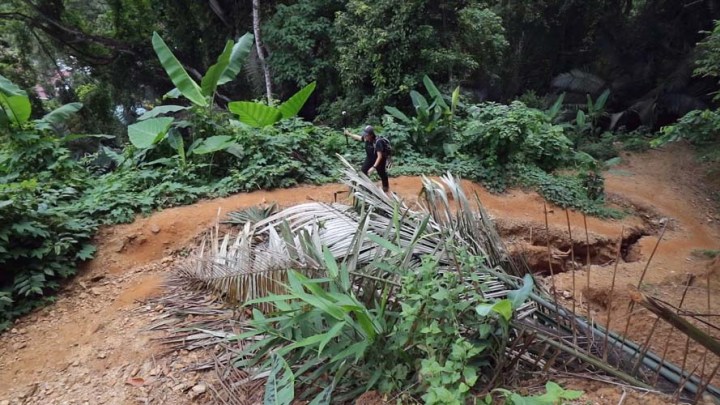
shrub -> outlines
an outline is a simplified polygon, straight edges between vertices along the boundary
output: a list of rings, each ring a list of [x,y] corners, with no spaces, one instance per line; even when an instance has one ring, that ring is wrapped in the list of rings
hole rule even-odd
[[[694,144],[699,145],[706,145],[718,141],[718,134],[720,134],[720,110],[694,110],[685,115],[677,123],[661,128],[661,136],[655,139],[651,142],[651,146],[656,147],[667,143],[685,139]]]
[[[6,184],[0,184],[0,193],[3,197],[0,201],[0,330],[7,326],[11,319],[27,312],[51,299],[49,293],[57,289],[60,280],[74,274],[79,261],[91,258],[95,249],[89,242],[97,226],[97,222],[90,217],[84,215],[70,202],[78,197],[79,191],[71,187],[52,188],[32,180]]]
[[[566,164],[572,156],[571,143],[563,133],[563,127],[552,124],[543,111],[529,108],[520,102],[515,101],[509,105],[502,105],[494,103],[485,103],[469,108],[470,117],[459,137],[460,150],[481,159],[486,167],[503,166],[513,163],[531,164],[536,165],[544,170],[551,170]]]

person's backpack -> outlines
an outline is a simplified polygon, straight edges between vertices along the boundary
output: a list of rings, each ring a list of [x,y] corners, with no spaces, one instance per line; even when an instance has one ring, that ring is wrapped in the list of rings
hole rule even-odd
[[[379,137],[378,142],[381,142],[385,148],[385,149],[387,152],[387,156],[388,158],[392,156],[393,154],[393,152],[391,144],[389,140],[385,137]]]

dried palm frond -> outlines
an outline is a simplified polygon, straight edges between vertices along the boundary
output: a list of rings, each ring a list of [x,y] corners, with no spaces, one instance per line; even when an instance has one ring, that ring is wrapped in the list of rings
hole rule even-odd
[[[648,388],[656,372],[662,376],[659,387],[671,393],[684,381],[684,389],[694,394],[705,385],[700,379],[669,363],[636,344],[562,308],[536,283],[523,283],[522,276],[531,277],[526,263],[511,260],[491,221],[477,198],[473,207],[463,191],[460,180],[448,174],[436,181],[423,177],[424,202],[419,211],[412,210],[397,196],[383,192],[379,187],[341,158],[344,165],[345,184],[350,188],[355,203],[351,205],[312,202],[287,208],[254,223],[248,222],[235,234],[220,235],[217,227],[206,238],[195,256],[185,261],[181,273],[186,278],[207,287],[231,301],[242,303],[275,294],[282,295],[286,290],[289,269],[298,269],[306,274],[323,277],[328,275],[327,258],[344,266],[352,277],[350,281],[361,300],[369,303],[383,295],[392,306],[400,278],[415,271],[422,256],[432,256],[438,262],[438,272],[461,272],[455,253],[461,250],[484,260],[467,280],[467,288],[480,292],[483,299],[504,298],[528,285],[530,299],[517,310],[513,322],[514,329],[505,350],[507,361],[498,367],[498,374],[520,364],[545,371],[600,371],[634,385]],[[715,395],[717,388],[709,386],[701,391]]]

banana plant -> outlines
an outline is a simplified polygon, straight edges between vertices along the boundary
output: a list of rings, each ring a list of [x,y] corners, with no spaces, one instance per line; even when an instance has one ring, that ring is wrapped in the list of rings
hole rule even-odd
[[[173,98],[182,95],[194,105],[202,107],[207,107],[211,105],[218,87],[235,79],[248,55],[252,47],[254,36],[248,32],[236,41],[228,40],[223,51],[219,56],[215,64],[210,67],[202,78],[200,84],[193,80],[165,42],[158,33],[154,31],[152,41],[153,47],[163,67],[176,88],[165,95]]]
[[[303,88],[286,101],[277,107],[257,102],[245,101],[235,101],[228,104],[229,110],[238,116],[239,121],[254,128],[260,128],[272,125],[283,119],[290,118],[298,114],[316,87],[316,82],[312,82]]]
[[[62,134],[60,128],[69,118],[83,107],[82,103],[76,102],[65,104],[38,119],[30,121],[32,110],[30,100],[26,92],[4,76],[0,75],[0,131],[16,131],[21,130],[27,125],[32,124],[35,130],[40,131],[53,130],[58,135]],[[98,134],[71,134],[53,138],[47,138],[50,142],[67,142],[87,137],[108,138],[114,138],[110,135]]]
[[[412,90],[410,96],[417,116],[410,118],[394,106],[385,106],[385,110],[391,115],[410,127],[413,145],[420,148],[422,152],[433,152],[427,149],[434,145],[441,145],[445,155],[453,155],[457,150],[457,146],[448,141],[453,119],[459,104],[460,87],[456,88],[451,95],[449,106],[444,95],[438,89],[430,78],[425,74],[423,81],[431,102],[419,92]]]
[[[236,41],[228,40],[223,51],[218,57],[216,63],[209,67],[199,84],[193,80],[165,42],[158,33],[154,31],[152,39],[153,46],[162,66],[176,87],[167,94],[175,98],[182,96],[191,102],[194,107],[211,108],[218,87],[235,79],[252,47],[254,36],[248,32]],[[234,144],[230,135],[219,135],[195,140],[187,149],[179,129],[187,125],[185,121],[177,121],[172,117],[161,117],[164,115],[186,110],[190,107],[176,105],[160,105],[140,116],[137,123],[128,126],[128,134],[130,141],[137,149],[148,150],[165,141],[176,151],[182,166],[185,167],[187,158],[192,155],[208,154],[223,150]]]
[[[165,141],[176,151],[182,167],[186,166],[187,158],[193,155],[201,155],[213,153],[227,149],[233,145],[237,145],[234,141],[232,136],[228,135],[218,135],[205,138],[197,139],[186,149],[185,142],[177,127],[172,127],[176,123],[173,117],[158,117],[156,118],[149,118],[141,120],[134,124],[128,126],[128,134],[130,142],[138,149],[147,151],[154,148],[159,144]]]

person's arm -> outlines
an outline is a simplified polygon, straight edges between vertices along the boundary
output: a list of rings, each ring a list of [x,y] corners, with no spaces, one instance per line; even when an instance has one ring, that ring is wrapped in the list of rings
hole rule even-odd
[[[376,154],[376,160],[374,164],[373,163],[373,168],[377,170],[383,158],[385,152],[379,151]]]
[[[376,171],[382,161],[384,154],[384,150],[377,150],[377,146],[376,149],[376,159],[373,165],[369,170],[368,173],[373,172],[371,171]]]
[[[361,136],[354,134],[353,134],[347,130],[345,130],[344,133],[345,136],[348,137],[352,138],[357,141],[361,141],[363,140]]]

